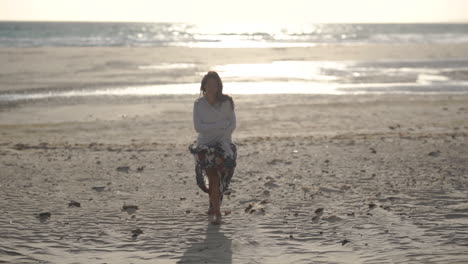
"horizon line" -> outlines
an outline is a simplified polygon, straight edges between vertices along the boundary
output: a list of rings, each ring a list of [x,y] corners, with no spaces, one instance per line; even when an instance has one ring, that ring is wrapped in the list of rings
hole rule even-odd
[[[190,22],[150,21],[142,21],[120,20],[30,20],[26,19],[18,20],[5,20],[0,18],[0,22],[46,22],[69,23],[132,23],[154,23],[171,24],[169,23],[178,24],[210,24],[205,22]],[[454,20],[452,21],[419,21],[411,22],[407,21],[397,22],[385,21],[387,22],[373,22],[369,21],[365,22],[362,21],[358,22],[345,21],[327,22],[304,22],[290,23],[293,24],[468,24],[468,20]],[[255,22],[246,23],[238,22],[226,22],[221,24],[280,24],[282,23],[277,23],[265,22],[267,23]]]

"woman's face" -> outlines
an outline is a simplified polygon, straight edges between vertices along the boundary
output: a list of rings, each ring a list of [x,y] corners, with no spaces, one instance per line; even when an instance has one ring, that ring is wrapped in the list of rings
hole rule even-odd
[[[209,79],[208,79],[204,87],[207,96],[216,96],[218,91],[218,84],[217,80],[211,78]]]

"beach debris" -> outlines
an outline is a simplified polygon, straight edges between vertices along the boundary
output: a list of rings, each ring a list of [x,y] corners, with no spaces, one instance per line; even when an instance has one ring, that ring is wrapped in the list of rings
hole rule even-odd
[[[224,213],[225,216],[227,216],[231,214],[231,210],[225,210]]]
[[[68,207],[81,207],[81,204],[80,203],[73,200],[69,202]]]
[[[104,191],[106,187],[104,186],[94,186],[96,187],[92,187],[92,189],[98,192],[100,192]]]
[[[376,149],[371,147],[371,149],[370,147],[371,153],[375,154],[378,152],[375,150]]]
[[[143,234],[143,231],[139,228],[135,228],[137,229],[131,230],[132,236],[135,240],[139,235]]]
[[[38,219],[42,222],[43,222],[47,220],[51,217],[51,213],[49,212],[42,212],[44,213],[39,213],[37,216]]]
[[[245,210],[245,213],[252,214],[254,213],[265,214],[265,210],[264,206],[260,203],[249,203],[249,204]]]
[[[251,213],[251,209],[253,208],[253,204],[251,203],[249,203],[249,204],[245,210],[245,213]]]
[[[289,239],[294,239],[294,237],[291,233],[289,236]]]
[[[373,209],[377,206],[375,205],[377,204],[371,203],[367,206],[369,206],[369,209]]]
[[[189,209],[185,211],[186,214],[190,214],[191,213],[191,209],[190,211]]]
[[[315,214],[320,215],[322,215],[324,211],[324,208],[319,208],[315,210]]]
[[[342,220],[341,218],[335,215],[330,216],[325,218],[322,218],[322,220],[332,223],[337,222]]]
[[[136,205],[123,205],[122,210],[122,211],[126,211],[128,214],[132,214],[138,210],[138,206]]]
[[[147,166],[141,166],[137,168],[137,172],[142,172],[145,168]]]
[[[350,242],[352,242],[346,239],[345,239],[341,241],[342,246],[343,246],[348,243]]]
[[[182,201],[185,201],[186,199],[186,197],[180,197],[181,202]]]
[[[431,151],[428,155],[432,157],[436,157],[440,156],[440,152],[441,153],[438,149],[437,151],[432,152]]]
[[[324,212],[324,208],[319,208],[314,211],[316,215],[313,218],[312,216],[312,221],[315,222],[317,222],[323,214]]]
[[[330,161],[327,159],[323,162],[326,163],[328,164]]]
[[[269,165],[276,165],[276,164],[284,161],[280,159],[274,159],[266,163]]]
[[[278,188],[279,186],[280,185],[276,184],[274,180],[271,180],[267,182],[264,184],[265,187],[270,188]]]
[[[129,173],[130,167],[128,166],[119,166],[121,167],[117,167],[116,170],[120,172]]]
[[[342,191],[351,189],[351,186],[347,185],[343,185],[340,187],[340,191],[341,189]]]

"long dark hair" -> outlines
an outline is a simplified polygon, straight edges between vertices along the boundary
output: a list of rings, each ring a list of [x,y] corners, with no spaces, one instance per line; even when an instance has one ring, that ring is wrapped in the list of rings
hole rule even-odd
[[[230,101],[233,111],[234,109],[234,102],[232,97],[223,93],[223,85],[222,81],[217,72],[213,71],[210,71],[206,74],[205,74],[201,82],[200,93],[201,97],[202,95],[206,95],[205,86],[207,82],[209,79],[213,79],[217,81],[218,85],[217,95],[217,99],[221,102],[228,100]]]

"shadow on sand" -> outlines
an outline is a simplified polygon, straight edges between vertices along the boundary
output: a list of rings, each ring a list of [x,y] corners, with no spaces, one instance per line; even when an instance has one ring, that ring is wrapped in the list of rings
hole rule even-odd
[[[208,224],[206,236],[205,240],[200,242],[195,242],[190,246],[177,263],[219,263],[228,264],[232,263],[232,251],[231,247],[232,241],[223,234],[220,230],[220,226],[216,225]]]

